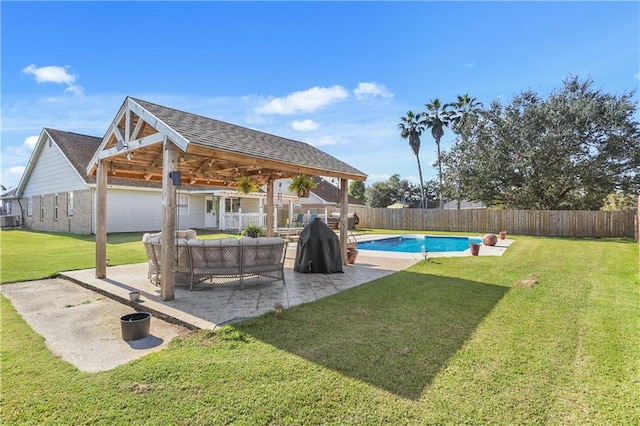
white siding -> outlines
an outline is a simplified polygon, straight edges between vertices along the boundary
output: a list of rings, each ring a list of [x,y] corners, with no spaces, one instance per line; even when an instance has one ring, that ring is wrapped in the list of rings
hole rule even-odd
[[[55,143],[50,143],[46,140],[24,191],[23,196],[28,197],[36,195],[68,192],[69,191],[82,190],[87,188],[86,183],[71,165]]]
[[[201,194],[193,195],[195,194],[189,194],[189,215],[179,215],[177,218],[177,228],[183,229],[204,228],[205,202],[205,196]]]
[[[107,232],[126,232],[157,231],[161,229],[162,223],[162,196],[161,192],[112,189],[108,189],[107,194]]]
[[[133,190],[109,188],[107,194],[107,232],[137,232],[160,231],[162,224],[162,193],[157,191]],[[181,229],[192,228],[204,228],[204,196],[189,194],[189,215],[178,215],[177,227]],[[95,210],[95,196],[94,198],[94,212]],[[94,230],[95,228],[95,214],[94,216]]]

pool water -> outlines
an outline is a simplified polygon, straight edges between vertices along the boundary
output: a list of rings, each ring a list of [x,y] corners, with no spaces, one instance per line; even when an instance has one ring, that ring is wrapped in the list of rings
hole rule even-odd
[[[421,253],[424,249],[428,252],[460,252],[469,249],[469,244],[470,238],[466,237],[445,237],[421,235],[405,235],[398,237],[388,238],[371,241],[358,242],[358,248],[366,250],[385,251],[412,253]],[[480,244],[480,240],[471,239]]]

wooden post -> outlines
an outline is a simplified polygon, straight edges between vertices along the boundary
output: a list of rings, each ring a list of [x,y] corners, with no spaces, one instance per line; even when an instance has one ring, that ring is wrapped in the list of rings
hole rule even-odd
[[[165,301],[170,301],[175,299],[174,289],[175,283],[175,277],[176,255],[177,251],[176,244],[176,189],[170,177],[170,173],[177,170],[176,166],[178,157],[176,149],[165,135],[163,145],[162,191],[163,195],[162,202],[163,210],[162,233],[161,256],[161,298]]]
[[[273,237],[274,225],[274,182],[273,178],[269,177],[267,183],[267,196],[266,219],[266,237]]]
[[[95,275],[97,279],[106,278],[106,263],[107,223],[107,167],[106,160],[99,160],[96,175],[96,251],[95,253],[96,269]]]
[[[339,226],[340,232],[340,246],[342,257],[343,264],[347,265],[347,250],[348,228],[348,189],[347,184],[349,180],[342,178],[340,182],[340,197],[341,201],[340,208],[340,222]]]

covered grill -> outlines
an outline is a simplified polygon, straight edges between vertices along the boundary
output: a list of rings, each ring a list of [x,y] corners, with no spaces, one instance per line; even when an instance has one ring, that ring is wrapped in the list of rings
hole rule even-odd
[[[294,266],[294,271],[304,273],[332,273],[343,272],[342,258],[340,248],[339,238],[321,219],[317,218],[305,227],[301,233],[298,241],[296,258]]]

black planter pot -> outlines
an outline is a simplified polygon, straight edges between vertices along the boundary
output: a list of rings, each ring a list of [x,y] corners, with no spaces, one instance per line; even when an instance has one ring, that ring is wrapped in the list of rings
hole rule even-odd
[[[141,339],[149,335],[151,314],[147,313],[134,313],[123,316],[120,318],[122,335],[123,340],[128,341]]]

